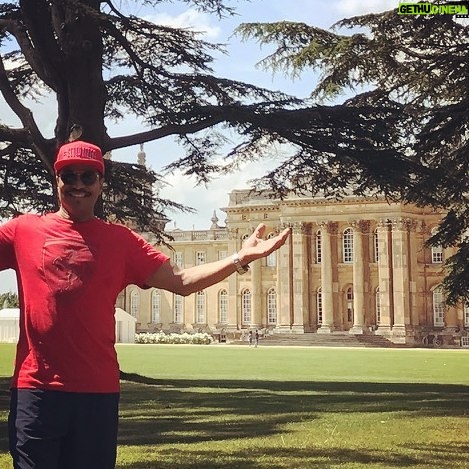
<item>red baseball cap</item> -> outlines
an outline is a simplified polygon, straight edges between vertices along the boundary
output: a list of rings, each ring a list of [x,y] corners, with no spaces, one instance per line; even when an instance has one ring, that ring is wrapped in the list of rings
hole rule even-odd
[[[104,162],[101,150],[98,146],[84,141],[77,140],[72,142],[64,144],[59,148],[56,160],[54,164],[54,171],[57,173],[66,166],[74,164],[83,164],[91,166],[97,170],[102,174],[104,174]]]

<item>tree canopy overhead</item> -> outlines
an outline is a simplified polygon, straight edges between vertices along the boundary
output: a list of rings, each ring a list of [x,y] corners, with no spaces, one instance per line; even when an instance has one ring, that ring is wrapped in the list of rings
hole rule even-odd
[[[448,275],[446,281],[449,302],[454,304],[460,297],[469,300],[469,192],[468,188],[469,176],[469,37],[468,20],[447,15],[421,16],[402,16],[394,10],[376,14],[369,14],[342,20],[330,31],[301,23],[243,24],[236,31],[245,39],[254,39],[263,44],[276,44],[276,50],[258,65],[276,72],[289,73],[294,76],[307,69],[320,71],[320,78],[316,86],[312,87],[312,97],[322,101],[336,97],[345,91],[354,94],[341,108],[363,111],[368,106],[362,121],[364,125],[377,119],[388,134],[379,138],[379,123],[371,137],[379,149],[388,147],[388,153],[363,155],[368,159],[367,167],[374,170],[370,177],[384,188],[389,187],[387,194],[395,199],[447,210],[447,214],[430,243],[446,246],[458,246],[460,252],[447,261]],[[286,172],[296,171],[299,179],[312,185],[316,183],[317,158],[311,163],[302,160],[303,169],[308,175],[306,182],[296,162],[291,162]],[[362,145],[353,137],[353,144],[347,143],[339,163],[346,163],[352,180],[356,178],[353,164],[347,163],[347,153],[355,144]],[[268,184],[277,185],[278,173],[273,172],[263,179]],[[338,121],[334,121],[336,135],[342,133]],[[326,170],[345,177],[345,172],[333,172],[328,162]],[[357,188],[366,181],[359,174]],[[357,31],[350,34],[342,33],[347,28]],[[308,166],[313,169],[312,178],[306,170]],[[389,115],[383,115],[383,109],[388,109]],[[334,157],[338,156],[340,150],[335,150]]]
[[[276,167],[258,182],[258,187],[272,189],[276,195],[298,194],[340,196],[352,190],[359,195],[384,194],[390,198],[448,209],[449,213],[442,225],[437,240],[445,245],[459,243],[461,253],[468,252],[466,232],[468,228],[467,179],[468,39],[467,28],[446,16],[422,17],[400,16],[394,11],[343,20],[338,26],[363,28],[356,34],[347,35],[297,23],[245,24],[237,31],[246,38],[255,38],[264,43],[277,42],[278,48],[263,64],[295,73],[306,68],[320,69],[323,75],[310,100],[303,100],[241,82],[212,75],[212,57],[224,48],[203,40],[196,31],[159,25],[126,13],[119,3],[108,0],[21,0],[0,3],[0,93],[21,123],[19,128],[0,121],[0,216],[7,217],[23,210],[47,211],[55,206],[52,165],[57,147],[70,138],[71,128],[80,129],[81,137],[109,151],[174,135],[185,149],[185,156],[167,166],[206,182],[212,175],[235,168],[240,162],[260,159],[270,154],[272,145],[283,145],[287,150]],[[150,188],[159,176],[137,165],[112,162],[107,163],[108,192],[101,213],[121,221],[133,217],[141,229],[159,230],[154,220],[163,217],[166,208],[179,206],[170,201],[158,199]],[[40,99],[45,92],[57,98],[54,135],[43,135],[26,99]],[[457,297],[469,294],[469,274],[462,264],[467,258],[454,258],[452,286]],[[220,16],[234,13],[226,0],[186,0],[188,4]],[[131,117],[142,122],[142,132],[125,135],[110,135],[106,122],[122,122]],[[335,96],[346,87],[369,86],[368,91],[355,91],[353,96],[341,104],[326,105],[321,99]],[[226,129],[236,135],[236,143],[227,151]],[[165,3],[160,0],[139,0],[141,4],[161,7]],[[227,158],[220,164],[220,155]]]

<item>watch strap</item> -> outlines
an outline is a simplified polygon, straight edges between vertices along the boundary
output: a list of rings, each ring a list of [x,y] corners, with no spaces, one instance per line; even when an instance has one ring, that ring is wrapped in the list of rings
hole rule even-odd
[[[237,252],[232,255],[232,260],[234,265],[235,265],[236,270],[240,275],[244,274],[249,271],[249,267],[248,265],[244,266],[241,263]]]

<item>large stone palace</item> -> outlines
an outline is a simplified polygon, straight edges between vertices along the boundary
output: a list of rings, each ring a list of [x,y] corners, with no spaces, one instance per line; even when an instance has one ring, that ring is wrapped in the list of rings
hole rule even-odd
[[[209,230],[167,230],[173,239],[172,249],[161,247],[177,265],[187,267],[223,258],[237,251],[260,221],[267,226],[266,236],[272,236],[284,227],[291,227],[292,233],[287,244],[267,258],[252,263],[249,272],[243,275],[234,274],[222,282],[188,297],[184,297],[156,289],[143,290],[131,285],[120,296],[117,305],[136,317],[139,331],[204,331],[240,335],[252,329],[259,329],[266,333],[323,334],[345,333],[381,335],[396,343],[415,345],[433,335],[449,345],[459,343],[469,325],[469,307],[447,307],[441,286],[444,261],[455,251],[438,247],[428,248],[425,243],[437,228],[443,214],[431,209],[389,202],[382,198],[361,198],[350,196],[338,201],[319,197],[291,197],[281,200],[247,190],[235,190],[230,193],[228,206],[222,209],[226,216],[225,225],[220,226],[215,211]]]

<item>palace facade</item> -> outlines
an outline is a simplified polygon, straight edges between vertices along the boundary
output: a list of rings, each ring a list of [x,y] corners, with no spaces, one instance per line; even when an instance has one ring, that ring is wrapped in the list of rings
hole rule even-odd
[[[428,248],[425,243],[437,228],[443,214],[432,209],[388,202],[383,198],[360,198],[351,196],[338,201],[319,197],[291,197],[280,200],[247,190],[235,190],[229,194],[229,205],[222,209],[226,214],[226,226],[219,226],[215,212],[210,229],[185,231],[176,229],[168,232],[174,240],[171,244],[174,250],[162,247],[177,265],[187,267],[223,258],[239,250],[243,241],[261,221],[267,226],[266,236],[272,236],[285,227],[291,227],[292,233],[287,244],[266,258],[252,263],[249,272],[243,275],[233,274],[223,282],[185,298],[159,289],[142,290],[130,285],[120,296],[117,305],[136,317],[139,331],[203,331],[238,336],[252,329],[260,329],[268,333],[340,333],[382,335],[394,342],[417,345],[434,333],[447,345],[459,344],[461,336],[469,326],[469,307],[447,307],[441,287],[444,261],[455,251],[438,247]]]

